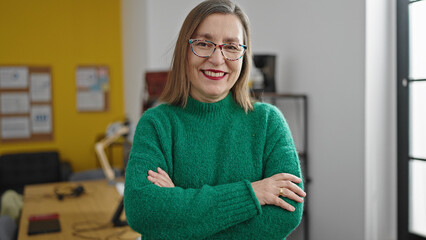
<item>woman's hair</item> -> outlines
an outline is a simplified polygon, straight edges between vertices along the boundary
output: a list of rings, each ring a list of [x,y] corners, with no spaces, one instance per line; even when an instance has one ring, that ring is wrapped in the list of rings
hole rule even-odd
[[[171,65],[171,69],[168,75],[168,79],[160,99],[163,102],[175,105],[186,106],[187,100],[190,90],[190,83],[186,71],[189,45],[188,41],[192,36],[201,22],[210,15],[215,13],[228,14],[233,14],[239,18],[243,27],[244,43],[248,48],[242,60],[243,61],[240,76],[232,88],[231,91],[236,102],[247,112],[253,109],[253,105],[250,96],[248,85],[249,76],[252,62],[251,44],[248,18],[244,12],[235,4],[228,0],[207,0],[196,6],[187,16],[181,28],[176,44]]]

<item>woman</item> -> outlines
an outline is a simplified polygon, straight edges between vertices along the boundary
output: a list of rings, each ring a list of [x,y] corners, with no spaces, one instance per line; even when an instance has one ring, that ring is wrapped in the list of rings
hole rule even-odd
[[[247,85],[251,62],[250,36],[247,17],[240,8],[227,0],[209,0],[201,3],[190,12],[183,24],[177,41],[168,82],[162,96],[163,104],[145,112],[138,124],[126,173],[124,202],[128,224],[146,239],[284,239],[300,222],[303,210],[303,198],[306,194],[302,189],[301,173],[297,154],[288,126],[278,109],[268,104],[251,102]]]

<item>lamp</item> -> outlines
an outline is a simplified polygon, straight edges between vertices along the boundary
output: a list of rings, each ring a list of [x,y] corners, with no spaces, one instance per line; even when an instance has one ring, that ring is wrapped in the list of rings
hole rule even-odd
[[[120,124],[117,126],[119,127],[114,130],[112,134],[104,138],[95,144],[95,151],[101,164],[102,169],[107,179],[111,182],[113,182],[115,178],[115,174],[111,166],[105,153],[104,149],[113,143],[119,138],[128,134],[129,132],[128,122],[123,123],[125,124]]]

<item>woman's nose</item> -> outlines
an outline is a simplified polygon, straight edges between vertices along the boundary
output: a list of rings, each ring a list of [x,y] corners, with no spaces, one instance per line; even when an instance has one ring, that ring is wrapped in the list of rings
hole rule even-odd
[[[209,58],[209,61],[215,65],[219,65],[224,63],[225,59],[223,55],[222,54],[220,47],[217,47],[215,51],[213,53]]]

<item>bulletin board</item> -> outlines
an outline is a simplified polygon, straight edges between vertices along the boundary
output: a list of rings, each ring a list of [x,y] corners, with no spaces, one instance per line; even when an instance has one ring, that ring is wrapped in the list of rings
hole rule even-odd
[[[78,66],[76,69],[76,85],[77,91],[76,95],[77,105],[77,112],[103,112],[108,110],[109,106],[109,70],[107,66]]]
[[[50,67],[20,66],[6,66],[0,65],[0,143],[16,142],[39,141],[48,141],[53,140],[54,133],[53,122],[53,110],[52,79]]]

